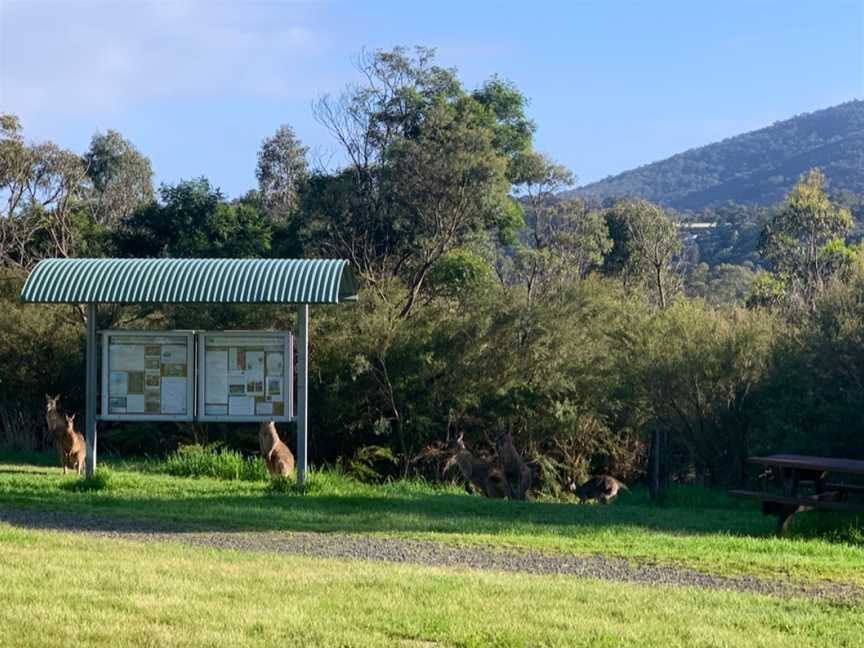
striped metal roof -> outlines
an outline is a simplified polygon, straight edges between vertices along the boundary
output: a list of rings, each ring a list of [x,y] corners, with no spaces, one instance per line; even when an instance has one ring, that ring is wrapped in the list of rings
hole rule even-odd
[[[38,263],[28,277],[21,294],[23,302],[46,303],[335,303],[356,300],[358,283],[346,260],[328,259],[48,259]]]

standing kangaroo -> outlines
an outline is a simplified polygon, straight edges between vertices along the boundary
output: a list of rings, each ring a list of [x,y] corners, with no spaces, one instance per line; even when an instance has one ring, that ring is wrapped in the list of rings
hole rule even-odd
[[[67,474],[69,468],[74,468],[80,477],[84,468],[86,455],[86,449],[85,440],[82,434],[74,430],[74,421],[75,415],[65,416],[65,426],[58,438],[57,445],[61,463],[63,467],[64,475]]]
[[[262,423],[259,430],[259,440],[261,453],[264,458],[271,476],[289,476],[294,470],[294,458],[289,448],[280,439],[273,420]]]
[[[60,398],[59,394],[53,398],[46,393],[46,422],[49,433],[56,439],[62,433],[66,426],[66,422],[63,415],[58,412],[57,405]]]
[[[508,431],[499,436],[496,443],[498,452],[498,457],[511,494],[514,499],[524,500],[531,485],[531,471],[523,460],[513,444],[512,433]]]
[[[505,477],[502,471],[492,466],[488,462],[475,458],[472,453],[468,451],[464,443],[464,433],[460,433],[456,441],[456,453],[448,460],[443,469],[444,474],[454,465],[458,466],[466,482],[464,487],[468,493],[472,493],[472,488],[489,498],[506,498],[509,494],[509,488]]]
[[[73,430],[74,417],[64,417],[58,410],[59,395],[52,397],[46,394],[46,421],[49,432],[53,438],[60,464],[66,475],[69,468],[76,468],[77,454],[80,450],[81,455],[80,468],[83,468],[86,452],[83,436]],[[75,444],[80,439],[80,447]]]

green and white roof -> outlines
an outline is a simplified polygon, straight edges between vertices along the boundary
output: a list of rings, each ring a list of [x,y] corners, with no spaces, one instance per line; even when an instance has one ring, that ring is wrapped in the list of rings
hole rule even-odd
[[[21,299],[26,303],[208,303],[286,304],[290,303],[333,304],[357,299],[358,283],[347,261],[338,259],[48,259],[38,263],[30,274],[22,290]]]

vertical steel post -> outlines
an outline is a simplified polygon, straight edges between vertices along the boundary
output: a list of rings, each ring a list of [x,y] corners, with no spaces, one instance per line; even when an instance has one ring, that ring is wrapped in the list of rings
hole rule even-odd
[[[305,482],[307,463],[308,411],[308,320],[309,308],[308,304],[301,304],[298,308],[298,322],[297,345],[298,349],[297,382],[297,446],[296,469],[297,483],[301,488]]]
[[[97,307],[96,303],[89,303],[87,307],[86,332],[86,395],[85,408],[86,476],[92,477],[96,467],[97,431],[96,413],[97,401],[97,364],[96,359],[97,345],[96,341]]]

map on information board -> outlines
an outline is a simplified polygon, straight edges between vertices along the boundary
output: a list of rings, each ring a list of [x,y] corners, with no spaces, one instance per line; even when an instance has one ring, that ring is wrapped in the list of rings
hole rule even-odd
[[[103,389],[107,388],[107,415],[156,416],[190,415],[189,389],[192,378],[189,363],[190,343],[186,335],[148,336],[113,332],[109,334],[105,346],[107,353],[107,376],[104,376]]]
[[[290,401],[286,395],[287,373],[290,368],[285,356],[289,338],[288,333],[248,334],[249,335],[209,333],[203,334],[203,344],[199,343],[199,353],[203,354],[203,394],[199,393],[199,399],[203,398],[203,403],[199,404],[199,413],[207,417],[217,417],[229,419],[233,417],[270,417],[279,418],[290,415]]]

